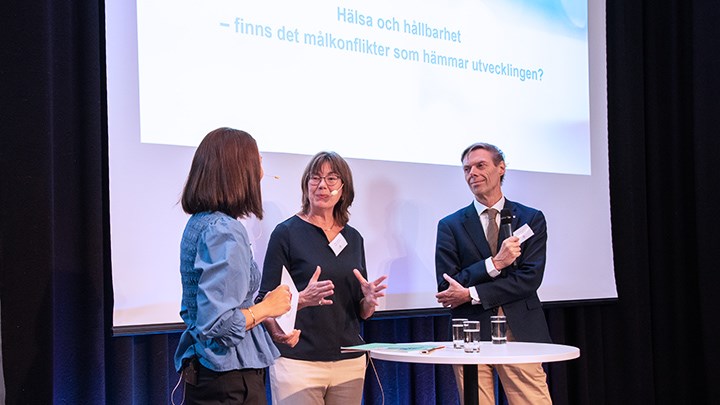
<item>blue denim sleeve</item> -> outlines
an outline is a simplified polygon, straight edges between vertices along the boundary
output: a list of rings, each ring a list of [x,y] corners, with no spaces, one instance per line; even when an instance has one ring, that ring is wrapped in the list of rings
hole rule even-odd
[[[195,267],[203,270],[199,281],[197,298],[198,306],[198,313],[196,326],[201,340],[211,339],[218,344],[228,347],[237,346],[246,333],[246,320],[239,308],[249,291],[252,256],[246,236],[226,221],[217,221],[206,229],[199,241]]]

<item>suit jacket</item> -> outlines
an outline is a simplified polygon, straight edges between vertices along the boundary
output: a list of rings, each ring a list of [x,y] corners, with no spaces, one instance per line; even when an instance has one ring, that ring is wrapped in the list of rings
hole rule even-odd
[[[545,267],[547,234],[545,217],[540,211],[506,199],[504,207],[510,209],[514,217],[512,223],[514,230],[525,224],[529,225],[535,234],[521,244],[521,255],[516,259],[517,267],[511,266],[501,270],[501,274],[495,278],[488,276],[484,260],[492,255],[477,212],[472,203],[468,206],[440,220],[438,226],[436,246],[436,272],[439,291],[447,289],[449,284],[441,276],[446,273],[465,287],[476,289],[480,300],[480,304],[467,303],[452,309],[452,317],[480,320],[482,340],[490,340],[490,316],[496,311],[498,306],[502,306],[509,327],[516,341],[551,343],[550,336],[541,303],[537,294],[537,290],[541,284]],[[498,240],[498,250],[502,241]]]

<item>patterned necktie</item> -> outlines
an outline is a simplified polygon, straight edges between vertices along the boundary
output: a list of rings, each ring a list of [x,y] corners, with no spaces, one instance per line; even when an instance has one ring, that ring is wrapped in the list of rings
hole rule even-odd
[[[489,220],[487,230],[487,238],[490,248],[492,256],[495,256],[497,252],[498,238],[498,226],[496,221],[496,217],[498,213],[497,209],[491,208],[484,210],[488,215]]]

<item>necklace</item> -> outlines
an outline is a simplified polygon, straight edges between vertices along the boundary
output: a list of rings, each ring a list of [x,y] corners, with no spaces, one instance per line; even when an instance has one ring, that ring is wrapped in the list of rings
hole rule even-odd
[[[304,214],[303,213],[301,218],[302,218],[308,222],[320,228],[325,232],[330,232],[336,225],[334,221],[333,219],[333,221],[329,227],[324,227],[319,224],[311,219],[309,215]]]

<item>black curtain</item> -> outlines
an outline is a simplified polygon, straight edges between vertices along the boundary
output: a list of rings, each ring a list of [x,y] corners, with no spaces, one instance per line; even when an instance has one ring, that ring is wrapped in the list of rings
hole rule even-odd
[[[720,376],[715,366],[719,362],[717,305],[712,298],[720,282],[715,259],[720,223],[716,210],[720,172],[716,167],[720,145],[720,9],[714,1],[641,0],[607,0],[607,48],[610,185],[615,267],[619,298],[615,303],[546,308],[553,341],[580,347],[580,359],[549,365],[551,391],[556,404],[665,404],[714,402],[714,383]],[[127,337],[111,337],[112,288],[109,258],[106,117],[104,62],[104,5],[98,2],[37,0],[32,2],[3,2],[0,6],[0,283],[2,350],[7,404],[167,404],[177,379],[170,362],[179,336],[174,333]],[[408,365],[374,362],[383,383],[381,391],[370,368],[366,385],[366,403],[387,403],[446,404],[457,400],[451,373],[446,366]],[[372,320],[363,329],[367,341],[416,341],[440,338],[447,332],[447,315]],[[584,229],[554,232],[592,232]]]

